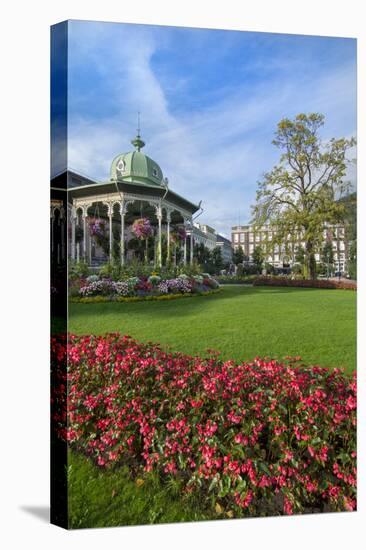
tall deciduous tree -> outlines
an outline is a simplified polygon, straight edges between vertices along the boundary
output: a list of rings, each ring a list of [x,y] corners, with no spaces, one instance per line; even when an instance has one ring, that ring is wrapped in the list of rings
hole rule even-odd
[[[236,266],[237,265],[243,262],[245,257],[243,250],[241,246],[239,246],[233,253],[233,262]]]
[[[355,139],[333,138],[326,143],[322,142],[319,134],[324,122],[324,115],[316,113],[310,114],[299,114],[292,120],[285,118],[278,123],[273,144],[282,151],[279,163],[269,172],[265,173],[262,181],[258,183],[256,203],[253,209],[253,222],[258,228],[267,222],[275,227],[275,236],[272,243],[285,245],[298,237],[305,245],[305,276],[315,278],[316,274],[314,254],[322,245],[324,225],[343,222],[345,212],[343,204],[337,200],[351,185],[346,181],[347,165],[352,161],[347,159],[347,151],[356,144]]]
[[[260,246],[256,246],[253,251],[252,258],[253,263],[259,273],[261,272],[264,260],[264,254],[262,249]]]
[[[224,266],[221,249],[220,247],[216,246],[212,251],[211,256],[212,262],[216,273],[218,273]]]

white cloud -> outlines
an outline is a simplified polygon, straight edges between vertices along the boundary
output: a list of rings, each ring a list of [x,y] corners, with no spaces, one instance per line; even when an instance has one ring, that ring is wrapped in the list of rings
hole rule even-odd
[[[199,113],[187,112],[172,116],[163,87],[152,69],[151,59],[158,46],[155,37],[147,31],[135,27],[133,32],[123,34],[105,49],[102,42],[109,37],[108,30],[94,34],[89,28],[87,36],[79,37],[77,42],[84,45],[75,54],[75,66],[85,58],[92,59],[95,69],[107,79],[103,94],[114,107],[117,114],[102,117],[72,115],[69,121],[69,166],[95,178],[108,179],[111,160],[117,153],[132,149],[129,141],[134,134],[137,109],[142,111],[142,136],[147,142],[145,152],[159,163],[170,182],[171,188],[195,202],[203,199],[204,213],[200,219],[228,235],[232,225],[237,223],[240,208],[242,222],[249,221],[251,205],[255,198],[256,181],[274,164],[278,155],[271,142],[276,123],[284,116],[292,116],[299,112],[319,111],[326,114],[326,131],[335,136],[353,132],[350,116],[354,111],[355,91],[353,87],[353,67],[342,67],[336,72],[320,75],[315,83],[306,74],[284,80],[274,78],[257,86],[249,91],[245,87],[227,91],[226,97],[218,103],[209,105]],[[75,94],[71,98],[75,106],[84,99]],[[74,94],[71,79],[71,94]]]

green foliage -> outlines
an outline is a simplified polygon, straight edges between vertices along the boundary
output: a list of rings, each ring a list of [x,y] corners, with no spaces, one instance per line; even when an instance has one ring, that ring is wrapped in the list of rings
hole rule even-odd
[[[349,252],[348,269],[348,273],[350,278],[356,280],[357,278],[357,240],[353,240],[350,246]]]
[[[340,202],[344,205],[345,211],[345,219],[346,223],[345,238],[349,245],[347,264],[347,268],[348,274],[351,279],[357,279],[357,194],[354,192],[340,199]]]
[[[252,257],[253,263],[257,270],[257,272],[261,272],[263,263],[264,261],[264,254],[262,249],[260,246],[256,246],[253,251]]]
[[[245,257],[244,256],[243,248],[240,245],[233,253],[233,262],[236,266],[237,265],[243,262]]]
[[[296,262],[302,266],[304,265],[305,261],[305,251],[303,247],[302,246],[298,246],[296,247],[295,256],[295,262]]]
[[[267,274],[273,274],[275,273],[275,269],[273,265],[267,262],[266,262],[264,266],[265,269]]]
[[[185,274],[189,276],[198,275],[204,271],[203,267],[195,260],[192,265],[190,264],[183,264],[164,266],[160,268],[151,264],[147,264],[142,260],[135,257],[123,266],[120,263],[119,259],[105,263],[100,269],[98,274],[102,277],[110,277],[114,280],[124,281],[132,277],[149,277],[152,275],[158,275],[163,278],[174,278],[181,274]]]
[[[326,267],[326,274],[329,278],[333,273],[334,261],[334,256],[332,242],[328,240],[324,245],[322,251],[322,255],[321,257],[322,261]]]
[[[219,273],[219,271],[223,269],[224,265],[221,249],[220,247],[216,246],[212,251],[211,255],[212,261],[213,266],[215,270],[215,273]]]
[[[300,263],[296,263],[292,265],[291,269],[291,273],[293,273],[295,275],[302,275],[303,273],[303,265],[300,264]]]
[[[222,275],[215,277],[217,281],[221,284],[252,284],[254,280],[256,277],[256,275],[241,275],[235,274],[237,275]]]
[[[282,153],[279,163],[271,171],[266,173],[262,181],[258,183],[256,203],[253,209],[254,224],[259,227],[268,222],[276,228],[274,242],[287,244],[289,235],[302,234],[302,239],[305,243],[305,268],[304,273],[307,278],[316,278],[315,250],[322,245],[324,223],[335,224],[345,220],[345,206],[335,198],[346,193],[350,183],[345,180],[348,163],[347,153],[356,143],[355,139],[333,138],[323,145],[320,138],[320,130],[324,124],[324,116],[316,113],[298,115],[292,120],[286,118],[279,121],[273,143]]]
[[[86,277],[90,274],[90,270],[88,265],[85,261],[81,261],[78,263],[74,261],[70,260],[69,259],[68,266],[68,277],[70,281],[77,279],[81,277],[85,278]]]

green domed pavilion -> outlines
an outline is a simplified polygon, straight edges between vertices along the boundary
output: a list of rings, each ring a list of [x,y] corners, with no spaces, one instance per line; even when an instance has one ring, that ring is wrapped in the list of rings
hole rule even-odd
[[[68,182],[69,208],[71,219],[71,256],[73,260],[84,259],[90,265],[116,257],[116,249],[122,265],[134,258],[134,253],[131,249],[134,223],[138,219],[148,220],[153,229],[154,251],[154,262],[159,268],[170,260],[172,234],[183,233],[182,228],[190,230],[193,228],[193,216],[201,207],[171,190],[167,179],[158,163],[140,151],[145,145],[138,130],[137,135],[131,142],[135,150],[118,154],[112,161],[110,171],[110,180],[100,183],[84,178],[80,178],[80,184],[75,184],[77,177]],[[105,230],[109,246],[108,254],[103,255],[95,237],[90,230],[91,224],[97,221]],[[183,262],[187,264],[187,237],[182,237]],[[190,231],[190,262],[193,262],[193,231]],[[166,258],[162,254],[162,238],[166,243]]]

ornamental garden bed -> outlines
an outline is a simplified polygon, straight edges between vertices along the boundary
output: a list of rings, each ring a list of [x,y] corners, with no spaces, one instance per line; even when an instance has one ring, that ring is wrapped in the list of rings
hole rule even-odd
[[[313,288],[336,289],[357,290],[357,281],[339,280],[329,280],[319,279],[315,280],[295,279],[291,279],[288,277],[270,277],[263,276],[255,278],[253,282],[253,286],[273,286],[292,287]]]
[[[111,334],[103,336],[71,336],[52,340],[52,367],[55,383],[52,396],[52,415],[60,437],[68,442],[71,449],[90,458],[100,470],[128,467],[136,482],[153,471],[164,481],[175,484],[181,494],[195,494],[212,509],[229,517],[258,516],[356,509],[356,376],[346,376],[339,368],[332,371],[320,367],[303,365],[299,357],[287,357],[283,362],[259,358],[243,363],[220,360],[218,354],[211,352],[202,357],[166,352],[157,344],[142,344],[127,336]],[[65,398],[66,381],[69,388],[67,404]]]
[[[110,277],[104,277],[96,274],[83,278],[75,279],[70,282],[70,301],[83,303],[94,302],[104,302],[108,301],[129,302],[147,300],[166,300],[197,295],[204,296],[219,291],[219,283],[208,274],[194,275],[190,276],[183,274],[173,278],[164,278],[158,275],[128,277],[124,280],[114,280]]]
[[[72,297],[68,300],[73,303],[94,303],[117,302],[128,303],[146,301],[166,301],[184,298],[190,298],[202,296],[206,296],[219,293],[222,289],[219,288],[210,290],[191,293],[181,293],[173,294],[175,293],[155,295],[140,295],[126,297],[113,295],[105,296],[101,295],[81,297]]]

